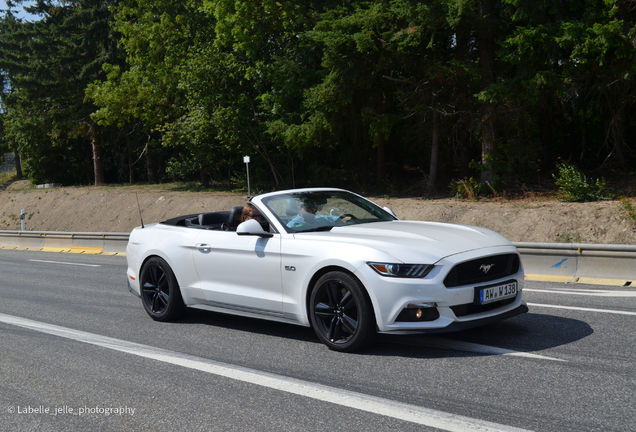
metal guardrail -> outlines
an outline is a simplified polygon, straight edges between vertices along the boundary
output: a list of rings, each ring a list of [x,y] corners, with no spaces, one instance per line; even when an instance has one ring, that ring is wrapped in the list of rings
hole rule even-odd
[[[586,283],[629,286],[636,281],[636,245],[573,244],[545,243],[513,242],[521,254],[527,278],[531,280],[540,280],[575,283]]]
[[[571,283],[585,283],[624,286],[636,285],[636,245],[616,245],[514,242],[521,255],[527,279],[532,280]],[[50,232],[16,231],[0,231],[0,247],[65,252],[124,255],[130,233]]]

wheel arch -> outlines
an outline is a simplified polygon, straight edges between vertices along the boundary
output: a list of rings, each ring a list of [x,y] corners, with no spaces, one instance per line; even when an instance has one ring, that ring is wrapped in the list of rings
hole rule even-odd
[[[142,285],[141,287],[142,270],[147,262],[153,258],[159,258],[163,260],[168,266],[176,282],[178,293],[185,305],[185,299],[184,301],[181,285],[174,269],[175,265],[168,260],[165,256],[156,253],[152,253],[145,257],[141,260],[138,272],[139,284],[140,294],[141,296]]]
[[[165,255],[161,253],[156,253],[158,252],[154,251],[150,253],[141,260],[139,264],[138,273],[139,277],[141,277],[141,272],[144,266],[150,259],[155,258],[159,258],[166,262],[170,269],[176,281],[179,288],[181,287],[177,273],[175,270],[176,265],[172,261],[172,260]]]
[[[329,265],[320,269],[313,274],[308,284],[305,294],[305,312],[309,318],[311,301],[311,295],[316,282],[324,275],[333,271],[339,271],[347,274],[356,280],[362,288],[362,291],[371,305],[374,320],[377,328],[377,320],[375,307],[367,288],[361,280],[352,272],[348,269],[344,267],[336,265]],[[311,320],[308,320],[310,324],[311,327]]]

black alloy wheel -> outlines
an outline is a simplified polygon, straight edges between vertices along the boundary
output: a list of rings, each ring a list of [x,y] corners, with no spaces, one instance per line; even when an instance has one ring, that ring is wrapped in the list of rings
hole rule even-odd
[[[142,304],[150,317],[158,321],[169,321],[174,319],[180,315],[184,309],[184,305],[177,281],[169,265],[161,257],[151,257],[142,267],[140,280]]]
[[[341,271],[333,271],[324,275],[318,280],[313,289],[310,300],[310,320],[315,331],[320,340],[333,350],[344,352],[352,352],[365,346],[372,341],[376,333],[376,323],[370,300],[362,285],[356,278],[349,274]]]

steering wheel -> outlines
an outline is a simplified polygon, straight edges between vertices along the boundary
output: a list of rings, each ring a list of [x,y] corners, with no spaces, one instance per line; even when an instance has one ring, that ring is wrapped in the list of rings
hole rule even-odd
[[[347,213],[340,216],[339,215],[339,219],[344,223],[347,223],[353,220],[359,219],[357,217],[352,214],[348,213]],[[350,218],[346,221],[344,221],[344,218],[348,218],[346,217]]]

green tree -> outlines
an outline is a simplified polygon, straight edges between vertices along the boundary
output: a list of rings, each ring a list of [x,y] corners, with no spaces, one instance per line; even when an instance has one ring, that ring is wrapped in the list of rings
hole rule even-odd
[[[306,37],[318,18],[320,10],[312,1],[296,0],[283,2],[273,1],[242,1],[226,0],[209,3],[217,21],[215,46],[224,60],[222,64],[229,69],[229,79],[223,79],[224,71],[218,70],[223,75],[215,74],[224,85],[209,93],[213,95],[218,128],[221,133],[218,138],[230,147],[238,148],[246,152],[255,152],[265,164],[276,187],[285,183],[295,185],[294,160],[306,156],[306,141],[291,139],[287,126],[299,121],[302,96],[309,83],[316,83],[319,52],[312,47]]]
[[[242,163],[242,155],[256,153],[253,165],[267,169],[273,185],[278,186],[287,181],[281,173],[280,162],[292,159],[290,149],[276,134],[275,121],[293,116],[304,88],[302,83],[314,70],[297,66],[304,63],[310,50],[301,41],[303,32],[310,28],[314,13],[309,2],[273,2],[196,1],[186,2],[152,1],[124,1],[116,11],[115,28],[123,35],[121,45],[128,55],[126,68],[106,64],[107,79],[93,83],[88,89],[88,95],[100,108],[92,117],[101,125],[141,123],[143,129],[155,143],[176,151],[168,162],[168,174],[178,178],[189,178],[197,173],[204,185],[210,178],[231,177],[232,167]]]
[[[568,2],[506,0],[511,24],[510,31],[502,42],[499,56],[510,72],[481,94],[486,98],[495,101],[516,117],[516,136],[510,136],[523,146],[525,153],[545,168],[554,169],[554,160],[558,157],[578,161],[595,168],[612,165],[625,170],[634,156],[627,132],[630,126],[630,115],[634,110],[636,91],[634,84],[634,68],[636,64],[635,35],[634,25],[636,16],[631,2],[595,0]]]
[[[116,126],[139,138],[145,136],[144,144],[139,151],[140,156],[145,155],[148,179],[150,183],[160,182],[160,176],[162,131],[182,114],[184,102],[183,93],[179,86],[180,71],[192,41],[192,31],[191,22],[199,16],[196,2],[131,0],[120,2],[114,9],[115,16],[113,26],[116,31],[122,35],[120,43],[125,53],[126,64],[108,63],[104,65],[105,77],[88,85],[86,94],[99,108],[90,117],[101,127]]]
[[[436,188],[440,152],[449,154],[449,133],[444,131],[449,123],[462,124],[456,119],[466,112],[465,99],[474,98],[475,91],[467,77],[474,68],[466,58],[459,59],[467,45],[458,45],[447,1],[424,2],[397,0],[392,1],[351,1],[325,12],[313,31],[307,33],[323,51],[322,66],[324,78],[305,93],[303,107],[306,111],[303,123],[289,130],[298,132],[294,139],[318,139],[334,148],[357,174],[375,173],[375,184],[383,184],[387,177],[394,179],[415,166],[417,171],[428,171],[428,185],[430,192]],[[360,182],[367,183],[369,179],[363,177]]]
[[[114,56],[116,43],[109,28],[110,14],[108,8],[112,3],[93,0],[79,0],[60,4],[43,1],[28,9],[32,13],[38,13],[42,18],[34,22],[17,19],[11,14],[6,14],[0,21],[0,65],[10,84],[3,97],[7,120],[5,138],[19,148],[25,162],[27,174],[33,181],[57,181],[67,183],[86,182],[90,177],[97,184],[104,183],[103,147],[105,132],[96,127],[88,115],[95,109],[84,97],[84,87],[102,73],[101,64]],[[87,165],[92,158],[92,176]]]

